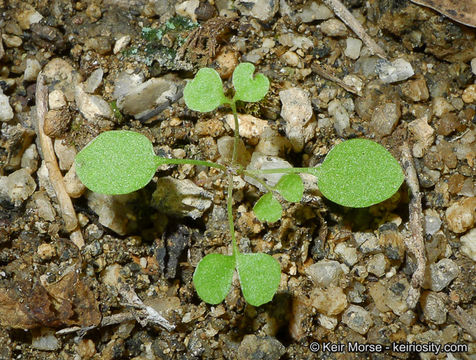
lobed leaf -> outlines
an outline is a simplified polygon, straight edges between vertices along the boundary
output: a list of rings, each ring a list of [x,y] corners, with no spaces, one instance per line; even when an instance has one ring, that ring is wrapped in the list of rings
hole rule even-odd
[[[303,195],[304,187],[303,182],[301,178],[298,174],[284,174],[281,178],[276,185],[275,188],[283,197],[286,200],[290,202],[297,202],[301,201]]]
[[[254,306],[258,306],[271,301],[278,288],[281,278],[281,271],[279,262],[271,256],[263,253],[249,254],[240,254],[237,254],[237,267],[244,299],[250,304]]]
[[[253,79],[253,74],[255,70],[254,64],[249,63],[241,63],[234,69],[232,80],[235,90],[234,100],[239,100],[249,102],[256,102],[262,100],[267,93],[270,85],[268,78],[262,74],[257,74]]]
[[[208,68],[203,68],[198,71],[193,80],[186,84],[183,94],[186,105],[192,110],[203,112],[209,112],[228,101],[223,92],[223,86],[222,81],[218,73],[214,69]]]
[[[223,301],[230,290],[235,266],[235,256],[228,256],[220,254],[209,254],[202,259],[195,270],[193,277],[193,282],[198,295],[204,301],[210,304],[217,304]]]
[[[366,139],[352,139],[336,145],[328,154],[319,169],[318,186],[323,195],[330,200],[344,206],[360,208],[370,206],[386,200],[394,194],[402,184],[404,177],[401,167],[397,161],[384,147],[377,143]]]
[[[273,197],[271,192],[270,192],[263,195],[255,204],[253,208],[253,213],[254,211],[256,217],[262,222],[271,222],[269,223],[275,222],[280,219],[282,212],[282,208],[280,203]]]
[[[143,135],[136,132],[119,130],[117,131],[108,131],[102,133],[94,139],[76,155],[75,161],[77,174],[83,184],[92,191],[105,194],[126,194],[137,190],[145,186],[151,180],[157,169],[159,161],[154,153],[152,143]]]

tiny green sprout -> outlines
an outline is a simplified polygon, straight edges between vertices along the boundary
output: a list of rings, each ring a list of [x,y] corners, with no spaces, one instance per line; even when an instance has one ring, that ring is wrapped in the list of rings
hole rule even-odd
[[[299,173],[307,173],[316,176],[319,189],[326,198],[340,205],[351,207],[367,207],[378,203],[392,196],[403,182],[403,172],[397,161],[383,146],[367,139],[355,139],[342,142],[333,148],[319,167],[257,170],[243,169],[237,162],[237,152],[239,137],[238,115],[236,109],[236,101],[258,102],[265,97],[269,88],[269,80],[262,74],[254,75],[254,64],[242,63],[235,68],[232,80],[235,91],[233,98],[225,97],[221,78],[215,70],[208,68],[200,69],[194,79],[187,84],[184,90],[184,101],[191,110],[203,112],[212,111],[223,105],[230,106],[234,117],[235,127],[234,147],[230,164],[224,165],[212,162],[190,159],[172,159],[155,156],[151,142],[143,135],[130,131],[108,131],[99,135],[76,155],[76,171],[81,180],[90,190],[107,194],[125,194],[142,188],[151,180],[159,166],[163,164],[190,164],[217,168],[227,175],[228,182],[227,201],[227,210],[232,249],[232,255],[208,254],[198,263],[192,279],[198,295],[206,303],[217,304],[223,301],[229,292],[235,270],[238,274],[244,298],[251,305],[258,306],[271,301],[279,286],[281,274],[279,261],[266,253],[246,254],[240,252],[235,235],[233,213],[233,175],[247,176],[261,183],[266,191],[252,208],[256,216],[262,222],[276,222],[282,217],[282,207],[280,201],[299,202],[303,198],[304,185]],[[262,178],[264,174],[283,174],[275,186],[268,185]]]

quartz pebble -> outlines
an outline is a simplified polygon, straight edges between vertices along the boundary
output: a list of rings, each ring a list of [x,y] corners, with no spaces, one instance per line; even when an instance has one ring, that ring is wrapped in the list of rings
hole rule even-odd
[[[334,128],[339,136],[341,136],[344,134],[344,130],[350,127],[350,117],[347,111],[339,99],[335,99],[328,103],[328,111],[334,121]]]
[[[434,97],[432,101],[432,108],[433,112],[437,117],[441,117],[442,115],[451,111],[455,110],[454,108],[445,98],[441,97]]]
[[[246,3],[242,1],[236,2],[235,5],[242,15],[252,16],[262,21],[266,22],[271,20],[278,11],[279,7],[279,0],[247,0]]]
[[[128,35],[127,35],[120,37],[115,43],[113,49],[113,53],[116,54],[117,54],[126,48],[129,44],[131,40],[131,37]]]
[[[56,252],[55,247],[48,243],[44,243],[40,245],[39,244],[37,251],[38,256],[43,260],[49,260],[55,256],[56,254]]]
[[[460,237],[461,246],[460,249],[461,252],[476,262],[476,228],[474,228],[471,230],[466,234]]]
[[[472,84],[465,88],[462,95],[462,100],[466,103],[472,103],[476,101],[476,84]]]
[[[355,265],[357,263],[358,259],[357,249],[353,247],[347,246],[345,243],[341,242],[335,247],[334,252],[339,255],[342,260],[347,264],[351,266]]]
[[[427,118],[423,117],[424,118],[417,119],[411,122],[408,126],[409,129],[416,141],[413,147],[413,155],[418,158],[423,157],[424,151],[430,147],[434,140],[434,129],[428,123]]]
[[[291,168],[292,166],[290,163],[283,159],[275,156],[268,156],[255,152],[252,155],[251,160],[247,168],[249,170],[258,170],[287,168]],[[264,174],[260,177],[270,186],[275,186],[283,174],[276,173],[278,174]],[[256,180],[245,175],[245,180],[251,184],[257,187],[262,191],[266,191],[263,185]]]
[[[342,322],[345,324],[351,329],[359,333],[360,334],[365,335],[373,324],[372,318],[369,312],[362,307],[357,305],[350,305],[346,310],[342,316]]]
[[[49,105],[49,109],[52,110],[57,110],[65,106],[66,106],[66,102],[65,97],[62,91],[58,90],[53,90],[53,91],[49,93],[48,103]]]
[[[37,149],[35,144],[31,144],[24,152],[21,159],[21,166],[22,168],[26,168],[30,174],[35,173],[38,168],[38,157],[39,157]]]
[[[313,113],[310,96],[309,92],[299,88],[292,88],[290,89],[281,91],[279,94],[282,104],[281,115],[286,122],[285,132],[293,147],[294,151],[298,152],[302,150],[305,142],[314,136],[314,131],[317,124],[315,121],[311,121]]]
[[[327,316],[323,314],[319,314],[318,320],[320,325],[329,330],[334,330],[338,323],[337,317]]]
[[[321,23],[320,28],[323,33],[329,36],[336,37],[341,37],[347,35],[347,29],[344,23],[339,20],[332,18]]]
[[[180,180],[168,176],[159,178],[156,189],[152,196],[152,206],[163,213],[179,217],[190,217],[193,219],[197,219],[201,217],[205,211],[209,209],[212,204],[213,194],[194,184],[191,180],[187,179]]]
[[[15,35],[3,34],[2,33],[3,43],[4,43],[6,47],[12,48],[16,48],[21,46],[23,42],[21,38],[21,37]]]
[[[473,58],[470,63],[471,67],[471,68],[473,75],[476,75],[476,58]]]
[[[374,110],[370,124],[376,133],[382,136],[390,135],[397,124],[399,120],[401,115],[400,106],[394,103],[386,103],[386,104],[378,106]]]
[[[426,291],[421,294],[420,300],[420,304],[422,308],[424,316],[426,321],[439,325],[446,323],[446,317],[447,313],[446,306],[443,300],[437,293],[430,291]]]
[[[103,78],[104,72],[102,68],[97,68],[99,69],[94,70],[84,84],[84,90],[85,92],[90,94],[94,93],[97,88],[100,84]]]
[[[346,48],[344,51],[345,56],[349,57],[350,59],[357,60],[360,55],[360,51],[362,46],[362,42],[360,39],[352,38],[347,38],[346,41]]]
[[[414,75],[414,71],[411,64],[407,61],[405,59],[399,58],[390,63],[389,61],[382,59],[377,60],[376,71],[380,79],[385,83],[392,83],[405,80],[409,78]]]
[[[60,349],[60,344],[59,340],[55,336],[55,330],[47,328],[41,328],[40,330],[36,330],[32,332],[32,337],[31,348],[44,351],[54,351]]]
[[[86,190],[86,188],[77,175],[75,167],[75,163],[74,162],[64,177],[64,182],[66,191],[70,197],[74,198],[78,198],[82,196],[82,195]]]
[[[343,270],[340,263],[336,261],[330,260],[322,260],[306,268],[306,274],[318,285],[323,287],[327,287],[332,284],[337,285],[340,278],[343,274]]]
[[[38,74],[41,70],[41,66],[38,60],[34,59],[27,59],[26,61],[26,65],[24,73],[24,81],[36,81]]]
[[[13,110],[9,102],[9,97],[3,94],[1,88],[0,91],[0,121],[2,122],[6,122],[11,120],[14,116]]]
[[[414,80],[410,80],[406,82],[402,86],[402,92],[403,96],[410,100],[415,102],[424,101],[429,98],[429,93],[427,85],[424,77],[421,76]]]
[[[319,3],[315,1],[311,1],[306,3],[302,8],[300,13],[290,14],[290,16],[296,18],[297,22],[308,23],[318,20],[326,20],[334,16],[333,12],[327,7],[323,4]]]
[[[324,314],[328,316],[338,315],[346,308],[347,304],[347,298],[341,287],[331,286],[324,289],[320,288],[316,288],[312,291],[311,298],[311,305],[316,308],[319,312]]]
[[[386,274],[385,273],[389,263],[384,254],[381,253],[374,255],[368,260],[367,265],[367,271],[377,276],[377,277],[381,277]]]
[[[45,191],[36,191],[31,198],[34,203],[34,206],[39,217],[47,221],[54,221],[56,213],[54,209],[48,196]]]
[[[287,349],[278,340],[273,337],[269,336],[257,336],[253,334],[249,334],[244,336],[238,348],[236,356],[238,360],[260,359],[267,360],[279,360],[283,356]]]
[[[59,165],[60,169],[66,171],[70,169],[74,162],[76,154],[76,150],[75,147],[66,143],[60,139],[55,139],[54,144],[54,149],[57,156],[59,160]]]
[[[27,169],[23,168],[8,175],[6,184],[7,186],[8,195],[13,203],[18,206],[24,201],[30,197],[34,192],[36,188],[36,184],[34,180]]]
[[[464,198],[452,204],[446,211],[446,221],[449,229],[456,233],[462,233],[473,227],[476,221],[476,197],[470,197],[468,198]]]
[[[445,258],[436,263],[430,265],[426,270],[423,288],[432,290],[437,292],[442,290],[445,288],[459,275],[460,271],[458,265],[450,259]]]
[[[82,85],[77,85],[75,93],[75,101],[82,115],[88,120],[96,124],[98,120],[105,119],[112,119],[113,115],[112,111],[108,103],[104,99],[99,96],[95,95],[91,95],[87,93]]]
[[[267,121],[255,117],[251,115],[245,114],[238,114],[238,119],[240,135],[242,137],[250,140],[252,144],[256,144],[265,130],[270,128]],[[234,118],[233,114],[229,114],[224,117],[224,120],[230,127],[233,131],[235,128]]]

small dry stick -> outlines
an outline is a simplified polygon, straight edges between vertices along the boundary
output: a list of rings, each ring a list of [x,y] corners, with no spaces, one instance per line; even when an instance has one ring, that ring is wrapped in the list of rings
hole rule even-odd
[[[345,24],[351,28],[354,32],[367,46],[373,54],[378,56],[383,59],[386,59],[386,55],[383,49],[367,34],[365,30],[362,26],[355,18],[345,6],[338,0],[323,0],[326,5],[331,8],[334,12]]]
[[[334,82],[341,87],[347,91],[359,96],[363,95],[357,90],[357,89],[352,86],[346,84],[340,79],[328,71],[323,67],[320,65],[316,63],[315,63],[311,65],[311,70],[316,73],[320,76],[330,81]]]
[[[464,329],[472,336],[475,341],[476,339],[476,320],[460,307],[456,306],[454,309],[450,307],[448,308],[448,312],[453,319]]]
[[[419,182],[408,143],[405,141],[401,147],[402,155],[402,165],[404,169],[406,181],[411,193],[411,197],[409,205],[409,225],[411,236],[405,238],[405,244],[409,251],[415,256],[417,263],[417,268],[412,276],[411,285],[408,297],[406,301],[409,308],[414,308],[419,300],[420,294],[420,288],[424,279],[426,263],[426,258],[423,234],[422,205],[421,204],[421,194],[419,190]]]
[[[70,233],[71,239],[80,250],[84,247],[84,240],[80,231],[76,214],[71,199],[66,191],[63,177],[59,168],[54,150],[53,143],[50,137],[45,134],[43,129],[45,116],[47,111],[48,91],[45,83],[43,74],[40,72],[37,79],[36,90],[36,97],[37,119],[38,123],[37,130],[43,155],[48,171],[51,183],[55,191],[65,225],[66,230]]]

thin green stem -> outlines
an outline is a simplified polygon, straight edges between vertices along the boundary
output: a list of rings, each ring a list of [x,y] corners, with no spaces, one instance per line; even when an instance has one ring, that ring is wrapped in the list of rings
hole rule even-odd
[[[243,174],[252,178],[257,181],[262,185],[270,192],[274,191],[274,188],[269,185],[261,178],[260,177],[253,174],[246,170],[243,170]]]
[[[239,251],[236,240],[234,228],[233,209],[232,211],[233,200],[232,196],[233,192],[233,174],[230,172],[228,172],[228,183],[227,206],[227,211],[230,231],[231,239],[232,239],[233,255],[238,255]],[[238,152],[239,136],[239,124],[238,117],[236,109],[236,104],[233,99],[229,104],[233,112],[235,128],[234,133],[233,151],[232,156],[231,166],[234,167],[237,161]]]
[[[234,227],[233,210],[232,208],[233,204],[232,191],[233,193],[233,175],[230,173],[228,173],[228,183],[227,206],[227,212],[230,231],[231,241],[232,239],[233,256],[238,255],[239,251],[236,240]]]
[[[235,130],[234,131],[234,140],[233,147],[232,162],[231,166],[235,166],[238,154],[239,134],[239,124],[238,115],[236,109],[236,104],[234,101],[230,101],[230,106],[232,110],[234,119]]]
[[[322,170],[318,167],[314,167],[310,168],[289,168],[271,169],[243,170],[243,174],[251,177],[252,176],[259,176],[263,174],[276,174],[283,173],[281,174],[300,173],[307,173],[316,176],[318,176],[321,171]]]
[[[226,166],[212,162],[199,160],[189,159],[173,159],[158,157],[157,155],[156,160],[158,166],[164,164],[188,164],[192,165],[205,166],[219,169],[225,172],[227,170]]]

